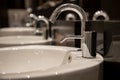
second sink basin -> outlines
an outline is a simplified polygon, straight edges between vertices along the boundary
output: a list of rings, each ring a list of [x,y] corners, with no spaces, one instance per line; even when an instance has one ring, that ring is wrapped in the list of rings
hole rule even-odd
[[[24,45],[37,44],[49,44],[51,40],[46,40],[42,38],[44,37],[38,36],[3,36],[1,37],[0,38],[0,47],[14,46],[20,45]]]
[[[34,35],[35,29],[36,28],[26,27],[12,27],[8,28],[1,28],[0,31],[0,36],[7,36],[20,35]]]

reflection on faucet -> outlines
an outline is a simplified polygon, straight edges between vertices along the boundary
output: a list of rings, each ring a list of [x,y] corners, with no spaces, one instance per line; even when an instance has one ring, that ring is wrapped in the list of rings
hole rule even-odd
[[[72,11],[78,14],[78,15],[81,20],[81,35],[73,36],[72,37],[70,36],[64,37],[66,38],[62,40],[61,43],[68,39],[81,39],[81,44],[82,54],[83,52],[82,56],[87,58],[91,58],[96,56],[94,55],[95,56],[91,55],[91,48],[92,50],[91,45],[91,40],[90,41],[90,42],[89,42],[85,43],[85,22],[87,21],[87,17],[85,11],[80,7],[74,4],[69,3],[65,3],[67,4],[64,4],[55,9],[55,11],[53,13],[50,17],[50,21],[53,23],[55,23],[56,20],[61,13],[65,11]],[[91,32],[89,36],[88,34],[89,38],[91,39],[92,36],[91,37],[92,33]],[[87,48],[87,51],[88,51],[87,53],[85,48],[86,48],[85,46],[87,45],[88,50]],[[89,40],[88,38],[87,41],[89,41]],[[90,45],[90,47],[88,46]]]
[[[68,13],[65,18],[66,21],[75,21],[76,20],[76,16],[72,13]]]
[[[108,21],[109,20],[109,17],[108,14],[104,11],[102,10],[97,11],[94,14],[92,20],[95,21],[95,20],[101,20],[101,19],[105,21]],[[100,17],[101,17],[101,18]],[[100,18],[100,19],[99,18]]]

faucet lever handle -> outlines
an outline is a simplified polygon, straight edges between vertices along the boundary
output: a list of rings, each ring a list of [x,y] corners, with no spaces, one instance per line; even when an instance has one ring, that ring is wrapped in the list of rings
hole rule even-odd
[[[69,35],[65,36],[61,41],[60,39],[60,43],[62,43],[67,40],[70,39],[83,39],[83,36],[81,35]]]

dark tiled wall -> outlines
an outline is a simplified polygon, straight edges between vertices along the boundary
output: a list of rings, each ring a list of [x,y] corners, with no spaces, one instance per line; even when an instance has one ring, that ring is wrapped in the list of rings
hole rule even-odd
[[[0,3],[0,27],[4,27],[8,26],[8,16],[7,12],[8,8],[7,9],[8,1],[6,0],[1,0]]]
[[[110,18],[110,19],[115,20],[120,20],[120,0],[101,0],[101,8],[103,9],[109,14]]]

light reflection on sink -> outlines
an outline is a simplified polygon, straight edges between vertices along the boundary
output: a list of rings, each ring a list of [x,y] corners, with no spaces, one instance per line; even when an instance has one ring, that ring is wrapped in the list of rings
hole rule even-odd
[[[37,44],[48,44],[52,41],[50,40],[46,40],[42,38],[44,37],[40,36],[4,36],[0,37],[0,47],[14,46],[20,45],[24,45]]]
[[[28,27],[12,27],[8,28],[1,28],[0,31],[0,36],[10,36],[13,35],[11,36],[16,35],[34,35],[35,29],[36,28]]]
[[[32,45],[30,46],[18,46],[12,47],[0,48],[0,80],[4,79],[9,80],[9,79],[11,80],[15,79],[16,80],[28,80],[26,79],[35,80],[90,80],[97,80],[99,79],[100,67],[101,62],[102,64],[103,58],[98,54],[97,53],[97,57],[92,59],[88,59],[84,58],[81,57],[81,51],[77,52],[76,51],[71,52],[71,50],[77,50],[77,48],[68,47],[54,46]],[[75,55],[79,53],[79,57]]]

